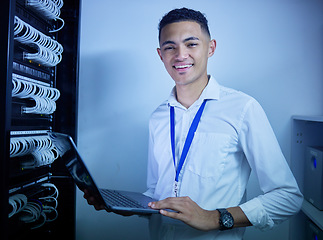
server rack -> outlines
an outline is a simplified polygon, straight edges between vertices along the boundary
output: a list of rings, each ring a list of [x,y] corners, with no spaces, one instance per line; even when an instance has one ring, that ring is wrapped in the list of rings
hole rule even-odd
[[[80,0],[5,0],[1,2],[0,17],[1,21],[0,28],[0,77],[1,81],[0,94],[0,195],[1,239],[18,239],[29,237],[33,239],[75,239],[75,186],[64,166],[55,153],[55,149],[47,148],[51,144],[47,138],[47,131],[55,131],[70,134],[75,141],[77,137],[77,110],[78,86]],[[56,9],[63,1],[63,5],[59,7],[59,16],[48,15],[33,5],[41,3],[51,11],[54,3]],[[26,203],[37,206],[41,215],[30,221],[31,213],[27,211],[25,207]],[[25,37],[28,31],[36,32],[31,41],[26,41]],[[62,48],[62,53],[53,48],[53,43]],[[22,197],[17,201],[13,200],[17,196],[25,196],[27,201]],[[46,149],[46,154],[41,156]],[[43,137],[45,140],[39,143]]]

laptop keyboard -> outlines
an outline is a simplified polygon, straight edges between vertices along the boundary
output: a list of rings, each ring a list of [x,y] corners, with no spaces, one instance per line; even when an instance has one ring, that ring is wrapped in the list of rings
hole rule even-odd
[[[111,205],[118,206],[133,208],[146,208],[135,201],[126,197],[118,192],[112,190],[104,189],[100,189],[101,193],[104,197],[104,199],[110,203]]]

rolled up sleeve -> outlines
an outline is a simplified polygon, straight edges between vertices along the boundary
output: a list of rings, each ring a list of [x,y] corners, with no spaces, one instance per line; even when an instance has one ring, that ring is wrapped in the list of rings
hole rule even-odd
[[[243,211],[251,223],[257,228],[264,230],[270,229],[298,212],[302,206],[303,196],[299,189],[296,181],[281,150],[274,133],[266,116],[262,108],[257,101],[253,99],[247,105],[244,113],[241,119],[240,143],[248,162],[250,166],[257,176],[263,194],[244,203],[240,207]]]

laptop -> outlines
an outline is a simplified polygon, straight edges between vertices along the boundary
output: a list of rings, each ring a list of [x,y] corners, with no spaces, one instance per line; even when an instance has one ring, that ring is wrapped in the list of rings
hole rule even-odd
[[[85,188],[106,206],[104,207],[109,211],[119,213],[144,215],[149,214],[159,213],[159,210],[148,208],[148,203],[152,201],[158,201],[138,192],[123,191],[108,189],[102,189],[98,188],[86,167],[81,157],[73,140],[69,135],[55,132],[47,132],[69,172],[78,187],[82,192]]]

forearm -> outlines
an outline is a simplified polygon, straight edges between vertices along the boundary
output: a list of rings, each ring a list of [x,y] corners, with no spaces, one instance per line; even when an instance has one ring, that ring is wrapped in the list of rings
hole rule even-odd
[[[234,220],[234,228],[239,227],[245,227],[250,226],[252,225],[240,207],[230,207],[232,208],[227,208],[227,210],[232,216]],[[211,211],[209,211],[209,214],[212,215],[213,222],[213,226],[209,226],[210,228],[209,230],[219,229],[220,227],[219,223],[220,215],[219,211],[215,210]]]
[[[227,209],[231,214],[233,216],[234,222],[234,228],[237,227],[245,227],[250,226],[252,225],[244,213],[241,209],[240,207],[232,207]]]
[[[160,213],[165,216],[180,220],[193,227],[197,229],[205,231],[216,230],[220,228],[219,222],[220,216],[219,211],[215,210],[205,210],[200,207],[193,201],[188,197],[171,197],[160,201],[154,202],[149,203],[149,206],[154,209],[161,209]],[[241,227],[250,226],[251,224],[246,216],[239,206],[226,209],[230,212],[234,219],[234,227]],[[171,209],[175,211],[168,211],[162,209]]]

